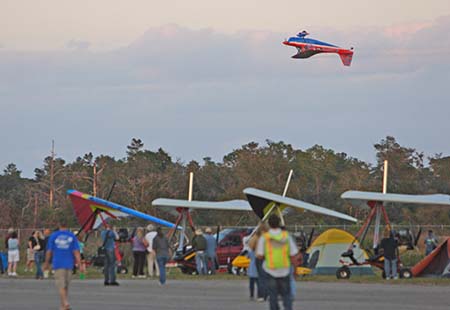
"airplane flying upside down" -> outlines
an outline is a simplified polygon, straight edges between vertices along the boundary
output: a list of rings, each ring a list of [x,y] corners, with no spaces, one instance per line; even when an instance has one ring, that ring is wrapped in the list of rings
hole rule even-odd
[[[283,44],[290,46],[296,47],[299,52],[291,57],[296,59],[303,58],[308,58],[314,55],[321,53],[335,53],[339,55],[345,67],[346,66],[350,66],[352,60],[353,54],[353,47],[349,49],[345,49],[331,44],[310,38],[305,37],[310,34],[306,31],[302,31],[295,36],[285,40]]]

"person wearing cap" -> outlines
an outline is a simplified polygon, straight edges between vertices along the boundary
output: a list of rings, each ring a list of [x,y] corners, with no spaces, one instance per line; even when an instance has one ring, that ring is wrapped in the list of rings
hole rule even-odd
[[[274,214],[269,217],[268,221],[270,228],[268,232],[264,234],[258,241],[256,252],[256,256],[261,259],[264,259],[263,268],[266,274],[265,278],[269,295],[270,310],[279,310],[278,298],[280,294],[283,304],[285,310],[292,310],[292,298],[290,286],[290,277],[291,267],[295,260],[295,256],[298,252],[298,248],[286,230],[282,230],[280,226],[280,218]]]
[[[217,264],[218,266],[216,250],[217,246],[216,238],[214,237],[212,233],[212,229],[208,226],[205,230],[206,235],[204,236],[207,244],[206,249],[207,262],[208,270],[210,270],[211,274],[215,274],[216,272]]]
[[[147,261],[148,273],[150,277],[154,277],[155,273],[158,278],[160,274],[159,267],[156,260],[156,254],[154,249],[153,248],[153,241],[157,234],[154,225],[150,224],[145,228],[148,232],[145,236],[145,240],[147,244]]]
[[[194,250],[196,255],[195,254],[196,267],[198,274],[205,275],[207,274],[207,255],[206,257],[207,242],[203,234],[203,230],[199,228],[195,230],[195,235],[192,241],[192,246]]]

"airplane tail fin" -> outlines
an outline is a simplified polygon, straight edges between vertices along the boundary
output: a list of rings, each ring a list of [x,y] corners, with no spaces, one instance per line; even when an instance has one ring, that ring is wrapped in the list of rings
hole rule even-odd
[[[340,57],[344,66],[349,66],[351,65],[353,53],[346,53],[344,54],[339,54]]]

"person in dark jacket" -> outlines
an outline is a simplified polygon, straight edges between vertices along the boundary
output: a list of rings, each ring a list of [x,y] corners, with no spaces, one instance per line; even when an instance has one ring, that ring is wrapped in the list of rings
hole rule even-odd
[[[386,230],[384,240],[382,238],[379,249],[383,249],[384,261],[384,269],[386,277],[386,280],[392,279],[398,279],[397,268],[398,250],[398,246],[397,242],[394,237],[393,231]]]
[[[200,229],[196,229],[194,238],[193,238],[192,242],[192,246],[195,251],[196,255],[195,258],[196,262],[196,266],[198,274],[205,275],[207,274],[207,256],[206,252],[207,246],[207,241],[205,237],[203,235],[203,231]]]
[[[169,242],[167,238],[164,234],[161,227],[157,227],[157,234],[153,240],[152,247],[156,254],[156,258],[159,269],[159,274],[160,284],[163,285],[166,283],[166,264],[169,259],[170,255],[170,251]]]

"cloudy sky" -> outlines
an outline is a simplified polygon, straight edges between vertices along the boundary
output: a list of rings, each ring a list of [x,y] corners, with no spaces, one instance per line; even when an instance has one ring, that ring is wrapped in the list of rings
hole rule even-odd
[[[163,148],[174,157],[185,161],[210,156],[216,160],[249,141],[282,140],[302,149],[319,144],[368,161],[374,162],[373,144],[387,135],[394,135],[402,145],[414,147],[431,155],[438,152],[450,155],[450,144],[445,134],[450,132],[448,90],[450,83],[450,5],[448,0],[416,1],[360,1],[355,0],[341,1],[322,0],[306,5],[300,1],[206,1],[168,1],[44,0],[38,1],[0,0],[0,168],[13,161],[28,176],[33,176],[33,168],[40,167],[54,138],[58,155],[70,161],[87,152],[124,157],[126,146],[133,136],[141,138],[149,149]],[[345,47],[355,46],[355,55],[351,68],[343,67],[337,55],[318,55],[306,60],[293,60],[294,49],[281,44],[284,38],[306,28],[313,37]]]

